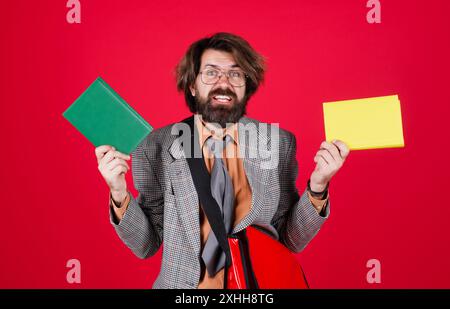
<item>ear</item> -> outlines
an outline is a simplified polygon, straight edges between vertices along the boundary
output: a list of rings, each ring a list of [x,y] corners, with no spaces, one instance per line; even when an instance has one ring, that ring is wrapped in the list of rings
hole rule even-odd
[[[195,89],[192,85],[190,87],[189,85],[190,92],[191,90],[191,94],[194,98],[195,96]]]

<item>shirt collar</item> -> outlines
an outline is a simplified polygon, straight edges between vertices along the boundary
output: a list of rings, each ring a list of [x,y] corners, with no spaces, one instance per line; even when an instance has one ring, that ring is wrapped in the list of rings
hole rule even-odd
[[[205,122],[199,114],[196,114],[194,118],[195,118],[196,126],[197,127],[200,139],[200,144],[202,148],[207,139],[212,136],[217,139],[223,139],[224,136],[228,134],[233,138],[233,141],[236,145],[238,142],[238,137],[237,122],[225,128],[217,127],[211,123]]]

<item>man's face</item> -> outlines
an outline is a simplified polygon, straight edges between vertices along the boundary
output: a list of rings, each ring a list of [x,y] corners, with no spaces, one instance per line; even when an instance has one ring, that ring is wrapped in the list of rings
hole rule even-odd
[[[239,73],[244,74],[236,63],[232,54],[227,52],[210,49],[206,49],[201,58],[200,72],[195,80],[195,84],[190,90],[196,101],[198,113],[202,115],[203,119],[208,122],[219,123],[223,128],[228,123],[235,123],[245,114],[245,110],[247,103],[247,99],[245,96],[245,77],[242,85],[237,83],[235,78]],[[221,76],[214,84],[209,81],[214,79],[210,77],[215,72],[221,72]],[[231,71],[233,80],[230,81],[227,77],[227,73]]]

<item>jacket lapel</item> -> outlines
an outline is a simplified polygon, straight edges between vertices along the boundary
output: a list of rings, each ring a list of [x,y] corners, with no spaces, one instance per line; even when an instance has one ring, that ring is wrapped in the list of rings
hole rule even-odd
[[[242,117],[238,123],[239,137],[238,135],[240,153],[243,160],[244,169],[252,192],[252,200],[250,212],[233,228],[233,233],[236,233],[244,229],[253,223],[261,211],[265,207],[266,199],[264,193],[266,189],[267,180],[270,174],[270,170],[266,169],[263,169],[261,165],[262,159],[260,155],[260,148],[266,149],[267,145],[269,142],[267,135],[262,133],[259,127],[259,122],[254,122],[246,117]],[[259,142],[263,147],[258,147]]]
[[[185,154],[182,148],[182,144],[179,139],[175,139],[169,149],[169,152],[174,160],[169,165],[169,175],[175,195],[176,205],[180,219],[189,242],[197,255],[200,255],[201,246],[200,239],[199,199],[194,185]]]

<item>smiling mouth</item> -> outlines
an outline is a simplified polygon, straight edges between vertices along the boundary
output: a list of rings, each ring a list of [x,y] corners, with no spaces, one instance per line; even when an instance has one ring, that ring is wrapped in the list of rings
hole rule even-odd
[[[230,96],[226,95],[216,95],[212,97],[214,101],[218,102],[219,103],[227,104],[231,102],[232,100],[232,98]]]

